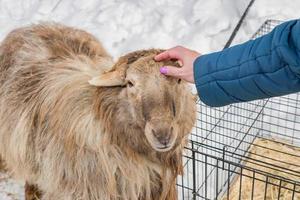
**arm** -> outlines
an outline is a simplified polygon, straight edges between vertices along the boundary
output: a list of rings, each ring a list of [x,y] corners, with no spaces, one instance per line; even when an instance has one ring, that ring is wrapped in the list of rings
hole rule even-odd
[[[258,99],[284,95],[300,91],[300,20],[294,20],[282,24],[278,26],[270,33],[257,39],[249,41],[243,44],[232,47],[222,51],[200,56],[194,62],[194,77],[199,96],[204,103],[211,106],[222,106],[237,102],[243,102]]]

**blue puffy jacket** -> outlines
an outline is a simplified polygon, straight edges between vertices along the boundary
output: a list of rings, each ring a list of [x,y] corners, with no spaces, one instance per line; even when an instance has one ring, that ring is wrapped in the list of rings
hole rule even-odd
[[[243,44],[231,47],[222,51],[201,56],[196,59],[194,63],[194,73],[195,83],[201,100],[206,104],[212,106],[222,106],[237,102],[244,102],[257,99],[279,96],[300,91],[300,20],[292,20],[278,26],[270,33],[254,40],[251,40]]]

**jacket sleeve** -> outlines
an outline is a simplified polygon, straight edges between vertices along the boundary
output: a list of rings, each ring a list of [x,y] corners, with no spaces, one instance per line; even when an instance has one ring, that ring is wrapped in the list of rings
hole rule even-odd
[[[300,91],[300,20],[292,20],[278,26],[270,33],[254,40],[251,40],[243,44],[231,47],[222,51],[201,56],[196,59],[194,63],[194,74],[195,82],[201,101],[210,106],[222,106],[237,102],[243,102],[288,94]]]

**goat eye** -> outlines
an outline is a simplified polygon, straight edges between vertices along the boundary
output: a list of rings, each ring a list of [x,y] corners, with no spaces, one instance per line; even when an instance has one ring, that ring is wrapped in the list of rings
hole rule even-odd
[[[131,81],[127,81],[127,86],[131,88],[132,87],[134,86],[132,82]]]
[[[176,102],[172,101],[172,107],[174,118],[176,115],[176,110],[175,103]]]
[[[177,83],[180,84],[181,83],[181,79],[178,79]]]

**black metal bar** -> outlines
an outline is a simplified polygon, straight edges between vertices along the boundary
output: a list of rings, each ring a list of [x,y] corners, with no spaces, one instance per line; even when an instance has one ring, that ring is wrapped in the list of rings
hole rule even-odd
[[[192,141],[192,161],[193,161],[192,163],[193,167],[192,165],[193,173],[193,200],[196,200],[196,187],[197,189],[196,182],[196,160],[194,147],[194,143]]]
[[[292,200],[294,200],[295,196],[296,187],[296,183],[295,182],[293,189],[292,193],[293,191],[292,196]]]
[[[281,190],[282,180],[280,180],[279,185],[278,196],[278,200],[280,200],[280,196]]]
[[[253,176],[252,183],[251,196],[251,200],[255,199],[254,198],[254,194],[255,180],[255,171],[253,171]]]
[[[207,157],[205,154],[205,198],[207,198],[207,168],[208,166]]]
[[[182,199],[184,199],[184,187],[182,187]],[[184,184],[184,180],[182,175],[181,178],[181,183]]]
[[[243,172],[243,168],[241,168],[240,171],[240,181],[239,194],[239,200],[243,199],[241,198],[242,196],[242,184]]]
[[[236,35],[236,34],[240,28],[244,20],[247,15],[248,12],[250,8],[253,4],[255,0],[251,0],[243,14],[238,23],[234,29],[229,39],[225,45],[224,49],[229,47],[231,44]]]
[[[229,200],[230,194],[230,178],[231,180],[230,171],[230,163],[228,163],[228,174],[227,178],[228,176],[227,185],[227,200]]]
[[[225,153],[227,146],[225,145],[224,144],[222,158],[223,162],[222,163],[222,168],[224,171],[225,167],[225,161],[224,163],[225,157]]]
[[[267,175],[266,178],[265,187],[264,196],[264,200],[268,199],[266,198],[267,196],[267,191],[268,181],[269,177]]]
[[[215,165],[216,169],[216,177],[215,175],[216,179],[216,191],[215,200],[219,200],[217,199],[218,197],[218,192],[219,194],[218,187],[219,179],[218,175],[219,169],[218,171],[219,166],[218,162],[219,164],[219,160],[217,158],[216,163],[216,167]]]

